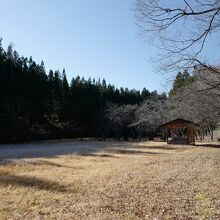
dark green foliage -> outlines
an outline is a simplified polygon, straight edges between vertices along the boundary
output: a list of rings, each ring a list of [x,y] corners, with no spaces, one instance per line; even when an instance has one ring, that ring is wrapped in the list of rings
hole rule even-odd
[[[170,92],[170,95],[175,95],[178,90],[185,87],[191,83],[193,82],[194,77],[189,74],[187,70],[184,70],[183,73],[179,72],[176,76],[176,77],[173,83],[173,87]]]
[[[108,103],[114,103],[118,105],[134,105],[139,104],[146,99],[155,99],[162,97],[155,91],[150,93],[146,88],[141,92],[125,88],[116,89],[113,85],[107,84],[105,80],[85,79],[78,76],[73,78],[70,86],[68,83],[65,70],[63,70],[62,75],[59,71],[55,71],[50,70],[47,76],[44,66],[44,63],[36,64],[31,57],[29,59],[19,56],[17,52],[12,50],[14,49],[10,44],[6,52],[4,51],[0,39],[0,143],[20,142],[45,139],[65,138],[86,137],[93,136],[100,137],[104,137],[108,136],[108,121],[105,114],[105,110]]]

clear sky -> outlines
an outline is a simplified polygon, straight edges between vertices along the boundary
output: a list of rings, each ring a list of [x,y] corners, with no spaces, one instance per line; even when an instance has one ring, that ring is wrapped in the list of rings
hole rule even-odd
[[[28,57],[32,55],[33,59],[38,62],[44,61],[47,71],[51,68],[54,70],[65,68],[69,80],[78,74],[85,77],[104,78],[109,82],[119,87],[124,87],[140,89],[144,87],[150,90],[156,89],[160,92],[164,90],[163,84],[163,76],[155,73],[153,65],[149,60],[154,54],[154,50],[149,43],[144,42],[138,35],[138,29],[135,23],[134,13],[132,9],[136,0],[0,0],[1,10],[1,15],[0,24],[1,30],[0,35],[3,39],[3,46],[6,47],[10,42],[14,42],[14,47],[20,54]]]

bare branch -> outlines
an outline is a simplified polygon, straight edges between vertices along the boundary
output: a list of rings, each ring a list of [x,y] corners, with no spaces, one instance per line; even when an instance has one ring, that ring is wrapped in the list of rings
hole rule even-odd
[[[181,0],[177,2],[161,0],[137,0],[136,8],[135,8],[138,25],[143,36],[147,36],[151,35],[156,45],[162,51],[162,57],[158,55],[157,64],[159,59],[162,67],[167,71],[172,69],[171,66],[176,69],[190,68],[201,63],[205,63],[204,58],[204,49],[209,42],[211,34],[214,34],[220,26],[220,1],[192,0],[191,1],[185,0]],[[163,67],[168,65],[168,69]]]

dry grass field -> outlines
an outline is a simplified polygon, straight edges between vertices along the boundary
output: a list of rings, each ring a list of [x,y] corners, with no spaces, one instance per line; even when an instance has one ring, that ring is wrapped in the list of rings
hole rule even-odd
[[[220,219],[220,148],[211,145],[201,146],[169,146],[164,143],[144,142],[139,143],[111,142],[92,142],[85,145],[99,146],[93,150],[73,152],[63,155],[61,151],[56,155],[33,157],[26,152],[25,160],[21,157],[13,159],[9,162],[2,161],[0,167],[0,219],[81,219],[85,220],[90,219],[153,219],[199,219]],[[2,152],[8,153],[6,149]]]

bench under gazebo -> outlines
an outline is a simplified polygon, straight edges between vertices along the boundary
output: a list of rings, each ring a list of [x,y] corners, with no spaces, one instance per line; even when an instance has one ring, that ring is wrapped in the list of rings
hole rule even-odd
[[[194,122],[190,121],[180,118],[173,120],[162,125],[160,127],[167,129],[171,136],[171,138],[170,140],[167,138],[169,144],[171,144],[194,145],[195,143],[195,128],[196,124]]]

